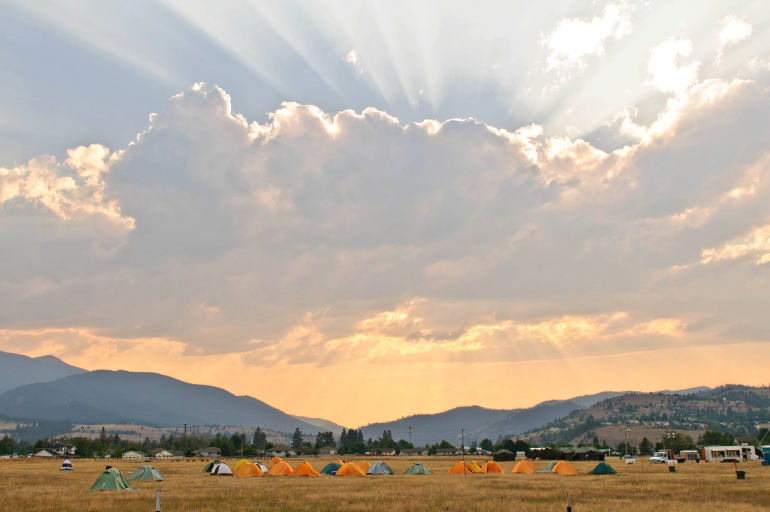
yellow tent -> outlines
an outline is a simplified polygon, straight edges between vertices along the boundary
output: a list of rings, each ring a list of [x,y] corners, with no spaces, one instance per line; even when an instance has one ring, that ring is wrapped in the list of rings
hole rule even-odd
[[[282,462],[282,460],[281,458],[276,456],[277,457],[272,458],[270,461],[271,464],[276,464],[280,462]]]
[[[472,461],[469,465],[473,471],[474,473],[479,472],[481,471],[481,467],[476,461]]]
[[[365,476],[365,472],[361,468],[360,466],[352,462],[347,462],[342,465],[336,472],[335,476],[358,476],[362,477]]]
[[[292,473],[292,467],[286,462],[281,461],[277,463],[269,470],[268,475],[273,476],[286,476]]]
[[[232,469],[234,473],[243,465],[249,462],[245,459],[240,459],[232,468]]]
[[[512,473],[530,474],[535,472],[535,469],[534,465],[527,461],[520,461],[513,467]]]
[[[321,476],[319,472],[314,469],[308,462],[303,462],[288,476],[304,476],[317,477]]]
[[[577,475],[575,468],[568,462],[564,461],[560,461],[555,466],[552,471],[561,475]]]
[[[358,465],[366,474],[366,472],[371,466],[371,464],[366,461],[362,461],[358,463]]]
[[[504,473],[504,472],[497,462],[493,461],[488,461],[481,467],[479,472],[484,473]]]
[[[254,464],[250,462],[245,463],[240,465],[239,469],[236,471],[234,473],[236,477],[261,477],[265,474]]]
[[[470,464],[459,461],[452,466],[448,472],[450,474],[473,474],[474,472],[470,465]]]

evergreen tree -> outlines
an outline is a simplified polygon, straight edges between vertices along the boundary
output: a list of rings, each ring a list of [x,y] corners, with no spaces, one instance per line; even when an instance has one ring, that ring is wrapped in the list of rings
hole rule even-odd
[[[296,429],[293,435],[292,442],[292,448],[297,449],[301,447],[303,443],[303,439],[302,434],[299,428],[296,428]]]

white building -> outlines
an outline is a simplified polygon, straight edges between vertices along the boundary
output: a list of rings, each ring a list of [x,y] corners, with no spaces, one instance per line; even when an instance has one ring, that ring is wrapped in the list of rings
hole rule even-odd
[[[145,458],[145,454],[135,451],[128,451],[123,454],[122,458],[125,460],[125,459],[132,460],[140,460]]]
[[[711,462],[750,461],[759,460],[754,447],[750,445],[734,445],[730,446],[710,446],[704,447],[704,458],[706,462]]]

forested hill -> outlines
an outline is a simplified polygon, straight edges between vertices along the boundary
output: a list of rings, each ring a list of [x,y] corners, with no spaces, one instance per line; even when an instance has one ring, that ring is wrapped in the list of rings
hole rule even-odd
[[[23,355],[4,352],[0,352],[0,393],[28,384],[42,382],[47,382],[71,375],[85,373],[86,370],[70,365],[53,356],[48,355],[33,358]]]

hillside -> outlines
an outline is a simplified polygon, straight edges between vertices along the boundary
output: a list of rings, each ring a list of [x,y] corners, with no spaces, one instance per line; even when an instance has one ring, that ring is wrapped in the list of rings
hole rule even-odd
[[[574,411],[563,417],[526,433],[521,437],[530,438],[536,445],[550,442],[589,443],[601,434],[617,440],[616,435],[608,435],[613,429],[632,428],[633,439],[644,437],[657,442],[662,432],[668,429],[684,432],[701,432],[705,430],[728,432],[740,436],[756,434],[756,425],[770,422],[770,388],[729,385],[713,389],[685,390],[678,393],[667,392],[649,393],[631,393],[605,399],[590,407]]]
[[[0,352],[0,393],[28,384],[43,382],[48,382],[67,376],[87,372],[82,369],[68,364],[55,357],[48,355],[34,358],[18,354]]]
[[[236,425],[252,428],[257,426],[284,432],[293,432],[296,427],[307,433],[317,432],[317,427],[297,419],[252,397],[234,395],[220,388],[190,384],[160,374],[101,370],[66,377],[52,382],[31,384],[14,389],[0,395],[0,414],[16,418],[59,420],[66,419],[81,423],[119,423],[129,421],[157,426],[178,426],[185,422],[191,425],[205,425],[209,424]]]
[[[571,401],[557,401],[538,405],[531,408],[518,410],[501,419],[469,432],[469,439],[480,441],[486,438],[495,441],[501,437],[516,436],[531,429],[541,427],[549,422],[553,421],[581,408],[581,406]]]
[[[337,436],[340,434],[344,427],[329,420],[324,419],[320,418],[315,418],[293,415],[292,417],[316,427],[321,431],[329,431],[333,432]],[[317,431],[314,431],[313,434],[317,434]]]

